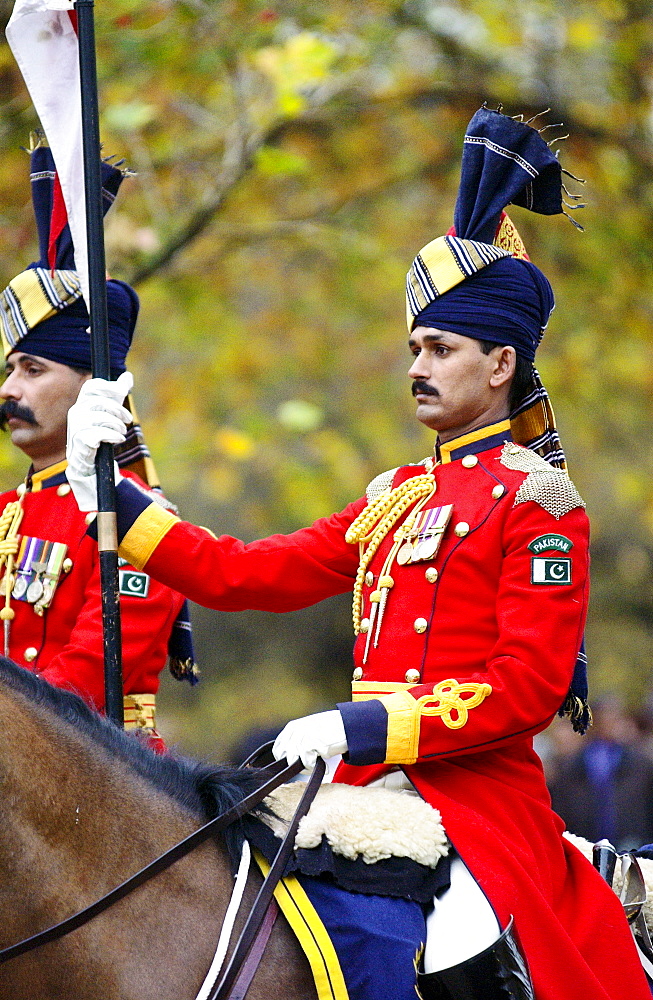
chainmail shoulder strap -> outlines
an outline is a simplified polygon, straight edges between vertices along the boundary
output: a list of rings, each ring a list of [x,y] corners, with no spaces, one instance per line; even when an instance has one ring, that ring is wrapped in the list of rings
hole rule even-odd
[[[392,487],[392,483],[399,466],[378,475],[369,483],[366,489],[366,495],[369,505],[373,504],[378,498],[382,494],[389,491]]]
[[[504,466],[515,471],[527,473],[526,478],[518,489],[513,506],[530,501],[536,502],[556,518],[560,519],[564,514],[578,507],[586,508],[586,504],[565,471],[554,467],[534,452],[511,442],[504,445],[500,459]]]
[[[373,504],[380,495],[391,490],[394,478],[400,467],[396,467],[381,474],[374,478],[368,485],[366,489],[366,495],[369,505]],[[426,458],[420,462],[416,463],[416,467],[425,465],[428,459]]]

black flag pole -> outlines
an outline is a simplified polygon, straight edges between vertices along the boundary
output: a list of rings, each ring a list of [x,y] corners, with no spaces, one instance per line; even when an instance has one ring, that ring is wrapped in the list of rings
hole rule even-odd
[[[110,379],[110,371],[101,171],[101,162],[93,0],[75,0],[79,50],[85,199],[88,253],[89,302],[92,370],[94,377]],[[120,613],[113,445],[101,444],[96,461],[98,497],[97,521],[103,620],[105,709],[107,716],[121,728],[124,724]]]

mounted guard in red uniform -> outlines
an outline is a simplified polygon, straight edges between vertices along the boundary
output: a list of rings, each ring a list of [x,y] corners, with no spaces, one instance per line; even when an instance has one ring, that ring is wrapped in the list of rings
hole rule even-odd
[[[434,454],[420,463],[384,473],[347,509],[288,536],[277,535],[248,544],[181,522],[125,481],[117,486],[120,551],[131,564],[207,606],[234,611],[252,607],[281,613],[353,589],[354,648],[353,700],[333,710],[289,723],[275,743],[275,755],[312,763],[318,756],[345,755],[334,780],[359,785],[381,782],[417,793],[439,810],[453,849],[446,882],[430,905],[413,909],[412,942],[407,937],[401,955],[403,978],[396,976],[397,952],[377,954],[377,971],[345,974],[350,998],[407,1000],[416,990],[412,958],[421,949],[417,986],[422,997],[458,1000],[644,1000],[650,995],[620,902],[580,852],[563,837],[563,822],[552,812],[541,765],[531,741],[562,710],[582,732],[589,720],[582,639],[587,605],[589,525],[582,500],[567,474],[549,400],[532,361],[554,304],[549,280],[529,261],[517,232],[503,210],[511,202],[545,214],[563,212],[560,165],[534,126],[482,107],[468,127],[454,230],[423,247],[408,273],[407,298],[413,386],[419,420],[439,433]],[[86,383],[69,423],[69,479],[83,509],[94,509],[93,456],[107,425],[122,434],[129,416],[121,407],[121,390],[106,383]],[[337,942],[349,932],[326,883],[316,880],[312,898]]]

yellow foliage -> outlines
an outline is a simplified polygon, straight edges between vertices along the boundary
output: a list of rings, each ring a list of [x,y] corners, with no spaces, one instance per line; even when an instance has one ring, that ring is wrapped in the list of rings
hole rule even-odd
[[[278,107],[281,114],[291,117],[300,113],[306,105],[305,91],[326,81],[337,57],[337,49],[327,41],[311,32],[304,31],[293,35],[281,46],[266,46],[255,53],[254,62],[258,69],[271,79],[276,87]]]
[[[256,443],[250,436],[232,427],[223,426],[216,431],[213,438],[213,441],[216,448],[229,458],[236,461],[247,461],[253,456],[256,450]]]
[[[567,23],[567,36],[569,44],[574,48],[583,49],[591,49],[598,45],[602,37],[602,31],[597,19],[581,18],[577,19],[570,19]]]

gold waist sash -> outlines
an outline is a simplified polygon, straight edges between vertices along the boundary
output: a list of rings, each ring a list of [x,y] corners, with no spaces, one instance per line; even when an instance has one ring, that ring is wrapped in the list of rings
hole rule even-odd
[[[154,694],[135,694],[124,695],[123,701],[124,711],[124,730],[147,729],[155,730],[156,699]]]
[[[352,684],[352,701],[357,702],[373,699],[404,690],[409,690],[415,687],[415,684],[395,682],[377,682],[355,681]]]

